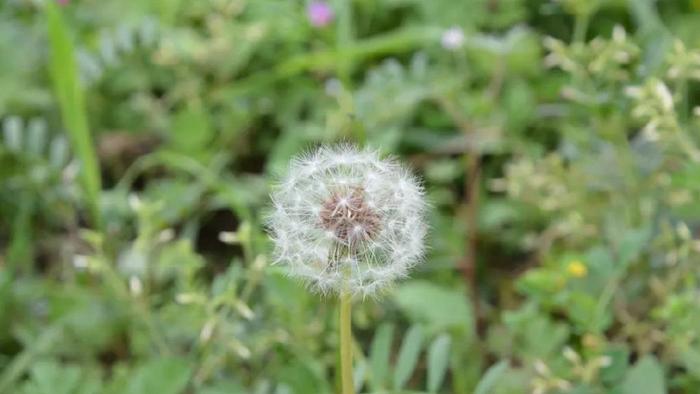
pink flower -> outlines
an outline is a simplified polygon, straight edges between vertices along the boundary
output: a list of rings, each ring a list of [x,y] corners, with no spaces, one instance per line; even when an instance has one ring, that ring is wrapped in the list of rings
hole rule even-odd
[[[56,1],[59,5],[64,6],[69,4],[70,0],[56,0]]]
[[[323,1],[312,1],[307,8],[307,15],[311,24],[316,27],[324,27],[331,23],[334,18],[334,14],[333,10],[329,4]]]

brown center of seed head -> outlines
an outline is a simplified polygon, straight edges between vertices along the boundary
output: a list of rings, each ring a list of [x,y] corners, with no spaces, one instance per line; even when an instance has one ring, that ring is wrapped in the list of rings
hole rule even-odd
[[[365,192],[363,188],[355,186],[346,190],[333,192],[331,195],[323,204],[319,215],[321,224],[323,228],[332,232],[338,241],[346,245],[351,247],[362,241],[368,241],[374,238],[380,230],[380,217],[368,204],[365,198]]]

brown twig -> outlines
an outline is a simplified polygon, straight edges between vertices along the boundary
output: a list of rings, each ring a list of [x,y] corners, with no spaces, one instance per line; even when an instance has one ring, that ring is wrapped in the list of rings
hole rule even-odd
[[[477,336],[482,331],[483,323],[482,314],[480,306],[477,278],[477,260],[478,238],[477,226],[479,207],[479,200],[481,177],[481,156],[474,143],[469,143],[465,150],[465,196],[464,205],[466,209],[467,234],[465,256],[457,265],[462,274],[472,306],[476,328]],[[465,119],[453,103],[445,98],[439,98],[438,102],[441,106],[450,116],[455,123],[466,136],[473,134],[474,126]]]
[[[479,200],[481,177],[481,165],[480,155],[476,152],[472,151],[467,153],[470,156],[467,158],[465,184],[465,195],[467,230],[467,246],[465,252],[463,267],[463,274],[465,281],[468,285],[473,306],[473,311],[475,318],[477,333],[481,331],[483,319],[480,306],[477,279],[477,273],[478,227]]]

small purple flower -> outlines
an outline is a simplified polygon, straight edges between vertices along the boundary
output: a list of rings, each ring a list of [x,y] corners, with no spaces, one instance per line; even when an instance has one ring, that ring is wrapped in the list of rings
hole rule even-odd
[[[312,1],[307,8],[307,15],[311,24],[316,27],[324,27],[331,23],[334,18],[334,14],[333,10],[329,4],[323,1]]]

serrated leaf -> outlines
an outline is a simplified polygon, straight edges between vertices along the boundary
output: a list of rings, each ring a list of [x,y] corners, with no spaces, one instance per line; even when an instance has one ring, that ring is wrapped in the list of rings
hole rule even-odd
[[[428,351],[427,376],[427,388],[429,392],[437,392],[443,382],[447,369],[449,359],[451,339],[448,334],[442,334],[433,341]]]
[[[394,390],[399,390],[403,388],[412,375],[414,371],[422,348],[424,337],[423,329],[417,325],[413,325],[408,331],[402,343],[397,360],[393,384]]]

